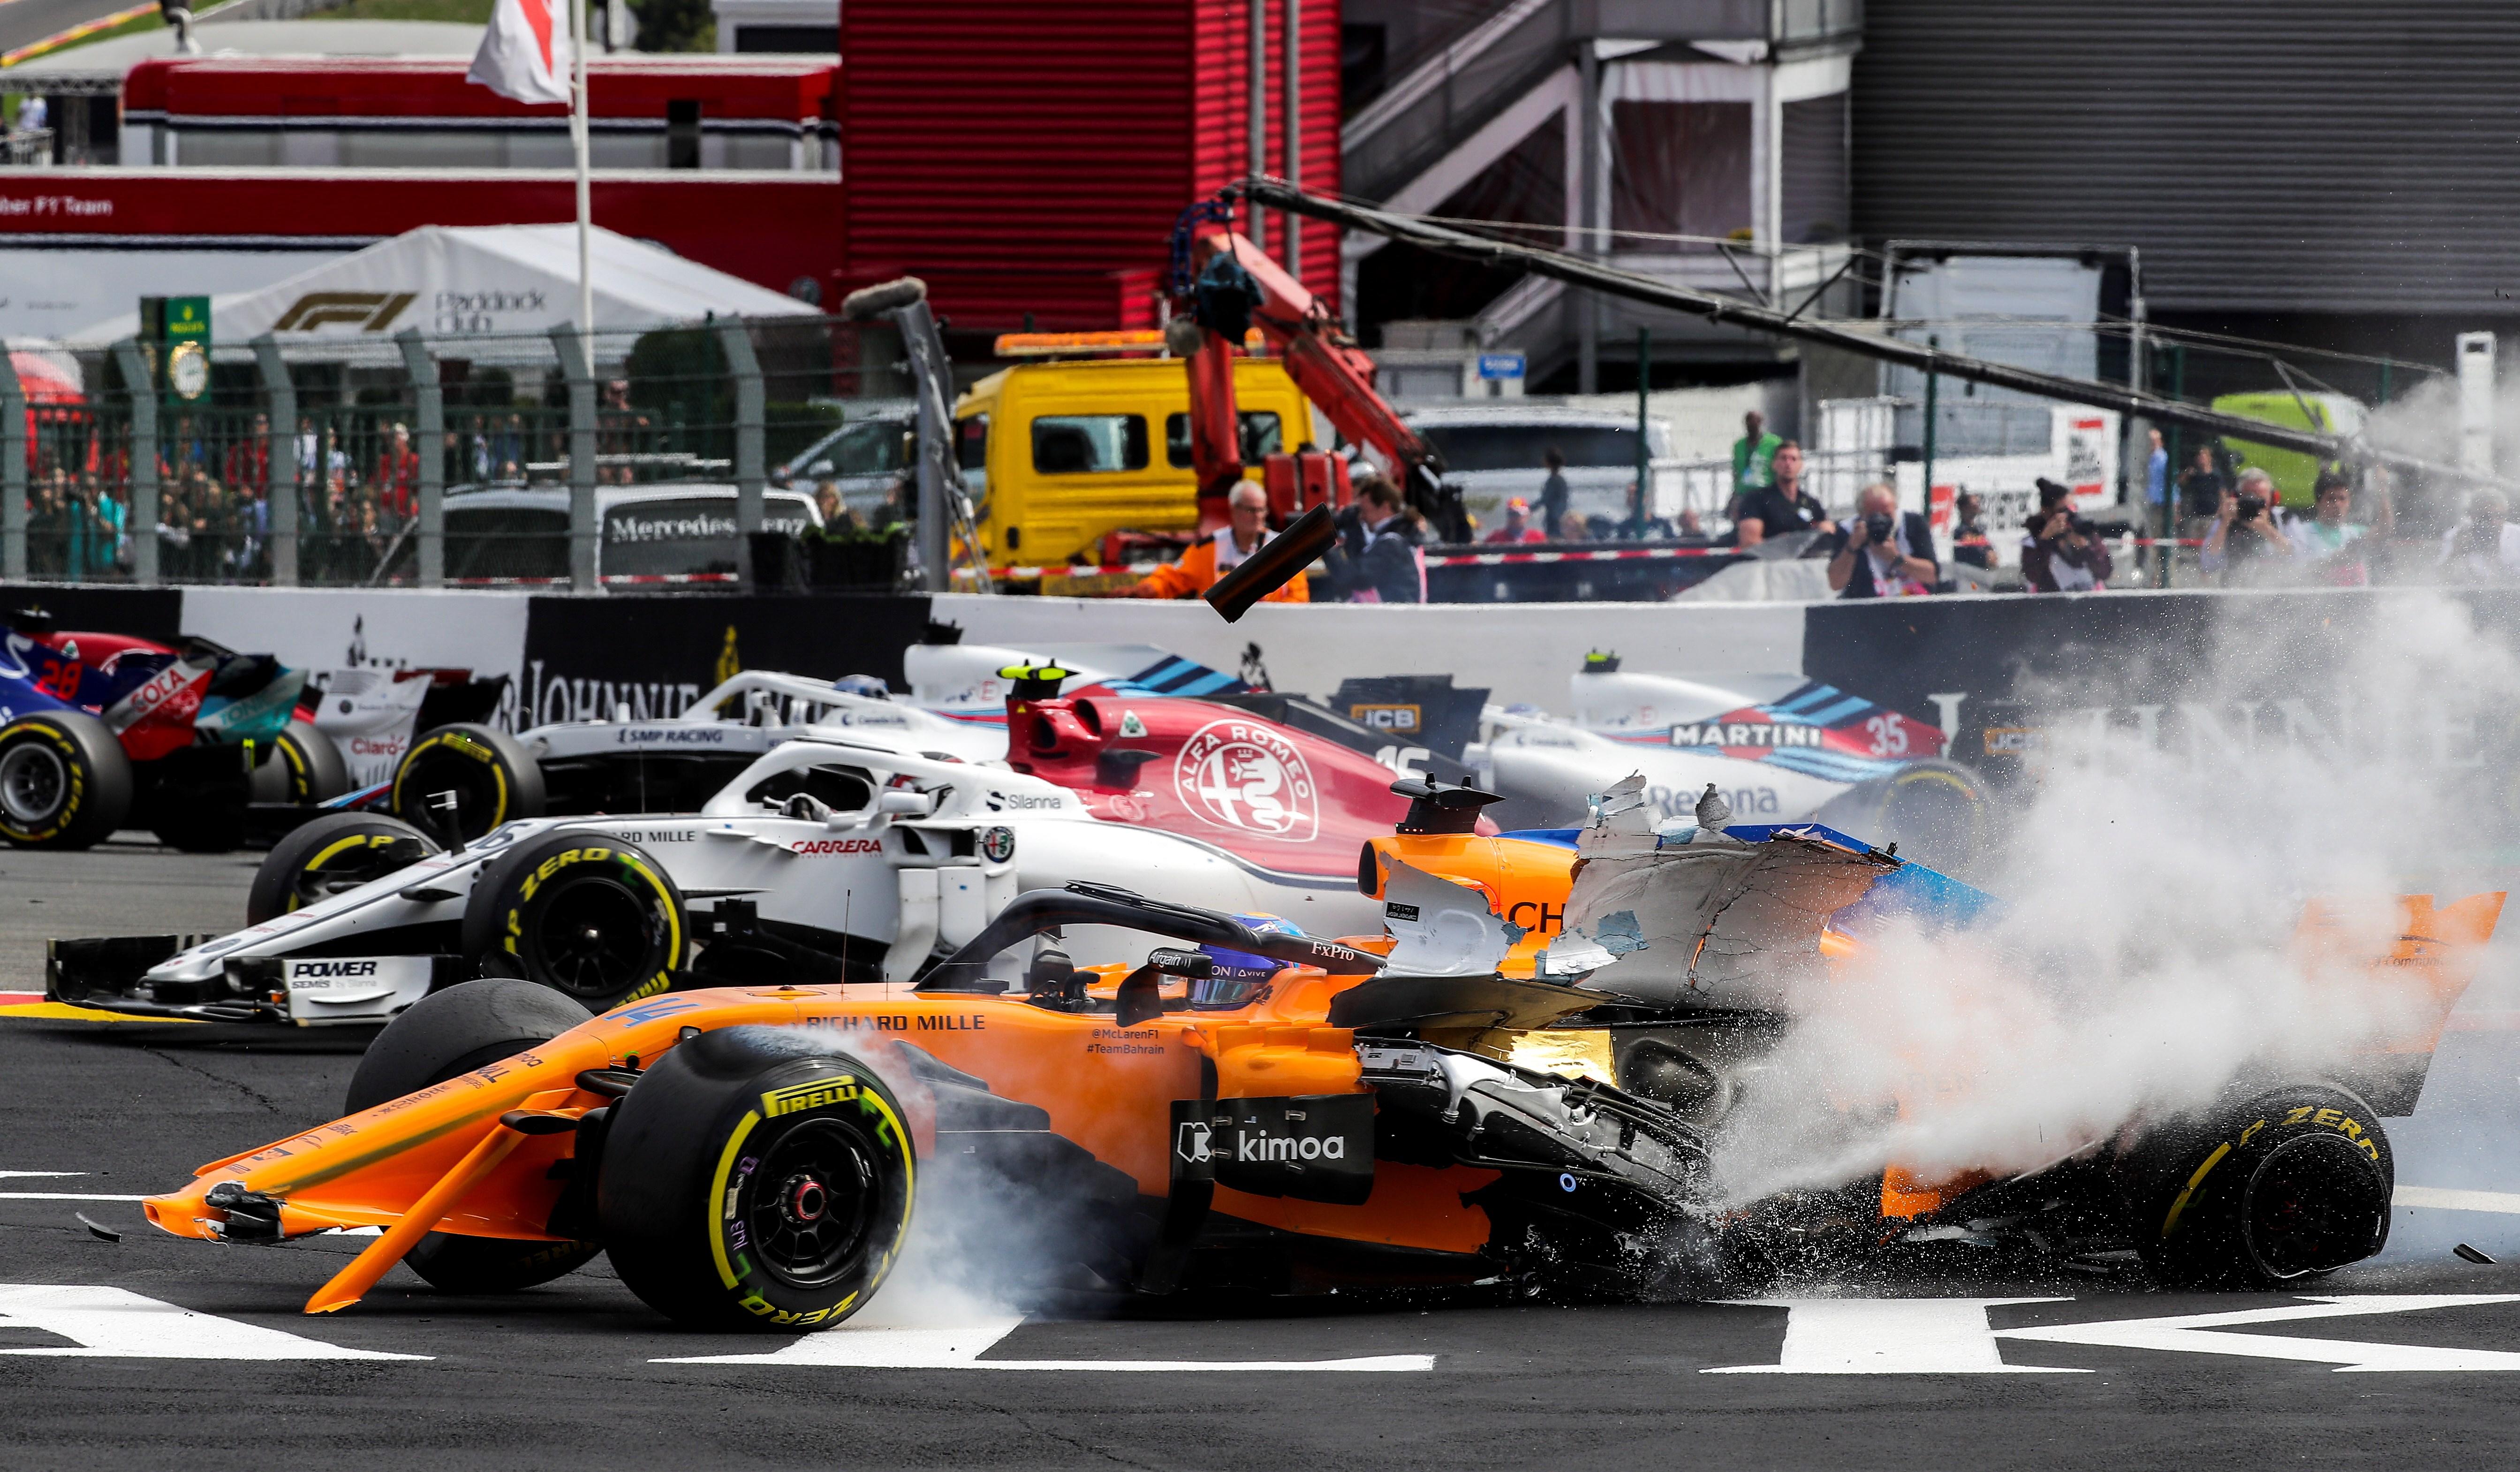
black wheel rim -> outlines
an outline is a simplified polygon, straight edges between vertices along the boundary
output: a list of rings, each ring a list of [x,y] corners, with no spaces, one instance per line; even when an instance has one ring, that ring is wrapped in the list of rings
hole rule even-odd
[[[448,815],[431,805],[437,794],[452,791],[458,798],[457,817],[463,837],[468,841],[488,833],[501,818],[501,796],[496,774],[477,761],[459,756],[433,753],[418,758],[397,791],[397,814],[427,830],[443,831]]]
[[[54,817],[66,800],[70,780],[67,765],[58,753],[35,741],[22,741],[0,754],[0,809],[17,825],[36,825]]]
[[[859,1267],[873,1243],[881,1207],[876,1165],[862,1133],[838,1120],[811,1119],[788,1130],[768,1151],[757,1173],[745,1223],[756,1260],[775,1279],[801,1290],[828,1286]]]
[[[2367,1255],[2389,1204],[2380,1174],[2356,1145],[2339,1135],[2318,1134],[2286,1140],[2258,1165],[2243,1195],[2242,1212],[2249,1252],[2270,1277],[2287,1279],[2343,1266]]]
[[[290,909],[302,908],[365,885],[387,874],[394,873],[425,856],[422,847],[408,838],[398,838],[382,845],[364,845],[345,851],[318,866],[309,866],[297,875]]]
[[[532,979],[581,998],[599,999],[621,995],[656,973],[661,963],[656,955],[650,907],[640,895],[608,875],[584,875],[562,880],[547,891],[525,930],[523,960]]]

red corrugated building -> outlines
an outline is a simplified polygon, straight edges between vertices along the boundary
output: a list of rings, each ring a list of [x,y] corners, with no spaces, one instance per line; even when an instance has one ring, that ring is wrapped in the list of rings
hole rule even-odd
[[[840,13],[842,174],[850,230],[840,283],[846,288],[908,273],[925,278],[937,308],[962,329],[1004,329],[1081,330],[1153,326],[1171,224],[1184,207],[1253,169],[1286,174],[1286,5],[1300,7],[1300,177],[1310,187],[1335,191],[1339,177],[1339,14],[1335,0],[847,0]],[[1304,222],[1300,276],[1316,294],[1335,299],[1339,245],[1330,227]],[[1248,148],[1252,4],[1266,5],[1264,101],[1268,139],[1261,161]],[[1283,258],[1280,221],[1271,219],[1267,244]]]

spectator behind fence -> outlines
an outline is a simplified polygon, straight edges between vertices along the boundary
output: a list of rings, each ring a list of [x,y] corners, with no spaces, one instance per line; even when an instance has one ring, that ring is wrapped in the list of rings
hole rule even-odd
[[[257,492],[267,485],[270,457],[270,425],[267,413],[257,413],[252,417],[250,435],[232,443],[223,458],[222,473],[231,485],[251,488]]]
[[[1766,430],[1764,415],[1755,409],[1746,413],[1743,418],[1744,436],[1733,444],[1732,498],[1736,501],[1763,491],[1774,483],[1774,458],[1785,441]]]
[[[2452,581],[2501,581],[2520,572],[2520,526],[2510,522],[2508,501],[2500,492],[2489,489],[2476,491],[2468,500],[2466,518],[2443,533],[2437,564]]]
[[[1552,445],[1544,451],[1544,462],[1547,472],[1541,491],[1542,522],[1545,527],[1555,528],[1566,514],[1570,490],[1563,475],[1565,463],[1564,456],[1558,447]]]
[[[2039,480],[2041,509],[2026,524],[2020,558],[2025,590],[2032,592],[2079,592],[2102,589],[2113,570],[2112,560],[2095,528],[2072,510],[2070,488],[2046,479]]]
[[[2374,473],[2370,487],[2374,515],[2368,524],[2348,520],[2354,498],[2355,476],[2339,466],[2322,470],[2315,483],[2316,512],[2312,518],[2293,518],[2283,532],[2293,552],[2297,569],[2313,581],[2341,586],[2366,586],[2370,580],[2365,538],[2374,534],[2383,540],[2394,528],[2394,509],[2387,489],[2385,473]]]
[[[1983,503],[1975,494],[1962,493],[1956,499],[1953,534],[1953,557],[1955,562],[1983,570],[1992,568],[1992,541],[1984,523]]]
[[[2156,520],[2168,494],[2168,476],[2169,458],[2162,432],[2157,429],[2148,429],[2145,470],[2145,493],[2147,505],[2153,509]]]
[[[1268,495],[1259,483],[1243,480],[1229,494],[1230,523],[1209,537],[1189,547],[1177,561],[1159,567],[1130,590],[1131,597],[1175,599],[1200,596],[1268,542],[1274,536],[1268,528]],[[1308,579],[1300,573],[1263,599],[1274,602],[1310,602]]]
[[[1425,587],[1422,550],[1426,535],[1403,504],[1401,492],[1388,480],[1376,475],[1361,479],[1354,503],[1337,513],[1338,539],[1326,557],[1340,600],[1355,603],[1423,603]]]
[[[411,443],[408,426],[398,422],[391,426],[389,441],[381,453],[369,483],[379,509],[398,523],[415,515],[419,455]]]
[[[2271,552],[2291,556],[2292,549],[2272,511],[2280,498],[2266,471],[2254,468],[2242,473],[2236,485],[2223,485],[2216,516],[2207,524],[2200,552],[2200,571],[2228,585],[2249,580],[2261,557]]]
[[[1838,529],[1821,504],[1802,489],[1804,455],[1796,440],[1780,440],[1772,461],[1773,483],[1751,494],[1736,497],[1730,512],[1735,523],[1737,544],[1745,549],[1759,545],[1769,537],[1809,529],[1832,534]]]
[[[1515,497],[1508,500],[1504,525],[1481,539],[1487,544],[1515,544],[1544,542],[1549,538],[1544,530],[1529,524],[1530,505],[1524,498]]]
[[[1939,578],[1939,568],[1934,559],[1930,528],[1924,515],[1899,512],[1895,490],[1889,484],[1877,483],[1865,487],[1859,496],[1858,515],[1830,536],[1831,557],[1826,569],[1828,584],[1840,597],[1850,599],[1931,594]]]
[[[2183,537],[2194,538],[2208,535],[2213,522],[2219,517],[2224,492],[2233,483],[2220,470],[2215,444],[2207,443],[2197,447],[2193,457],[2194,464],[2180,477],[2179,487]]]

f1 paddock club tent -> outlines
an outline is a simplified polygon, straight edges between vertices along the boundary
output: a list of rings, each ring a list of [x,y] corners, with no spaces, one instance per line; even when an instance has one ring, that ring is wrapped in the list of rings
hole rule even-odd
[[[480,362],[545,362],[552,356],[551,328],[575,324],[579,300],[576,230],[572,223],[468,227],[424,226],[261,288],[212,299],[211,337],[221,355],[246,351],[250,341],[268,332],[288,356],[381,364],[399,360],[393,335],[417,326],[437,352]],[[618,356],[642,331],[713,317],[817,316],[819,308],[639,240],[598,227],[591,232],[590,253],[599,356]],[[68,345],[78,351],[100,351],[137,331],[136,309],[73,334]]]

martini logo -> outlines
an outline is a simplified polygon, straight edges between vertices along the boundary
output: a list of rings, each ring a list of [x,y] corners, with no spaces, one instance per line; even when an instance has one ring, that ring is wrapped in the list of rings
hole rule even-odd
[[[1825,730],[1818,725],[1780,722],[1721,721],[1676,724],[1671,731],[1672,746],[1718,746],[1775,748],[1817,748],[1823,745]]]
[[[386,330],[417,297],[411,293],[316,292],[303,295],[272,325],[275,332],[307,332],[334,325],[353,326],[364,333],[381,333]]]
[[[1317,785],[1300,752],[1280,733],[1263,725],[1239,720],[1219,720],[1200,728],[1184,746],[1176,759],[1174,775],[1177,794],[1192,813],[1219,826],[1235,828],[1265,838],[1303,842],[1315,837],[1319,822]]]

